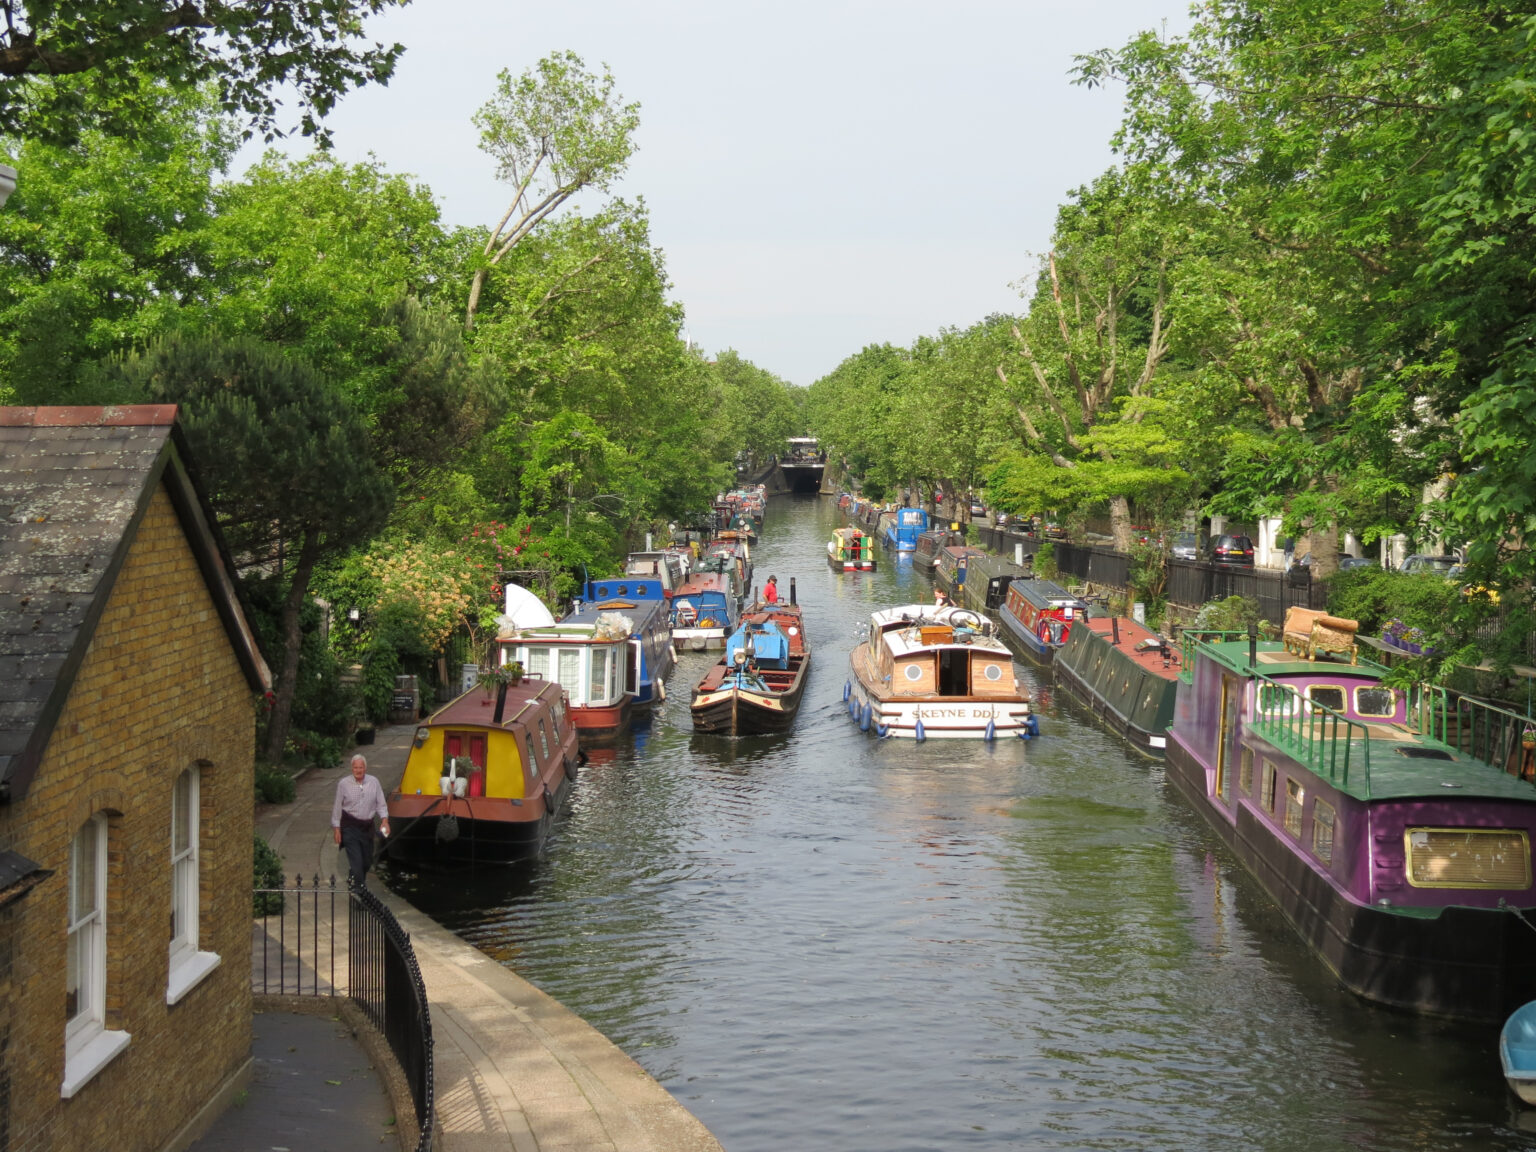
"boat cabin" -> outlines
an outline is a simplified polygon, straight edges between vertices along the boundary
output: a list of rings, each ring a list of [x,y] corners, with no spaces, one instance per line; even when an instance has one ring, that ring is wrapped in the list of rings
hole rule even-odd
[[[689,567],[687,558],[680,552],[664,550],[660,551],[631,553],[627,558],[624,572],[625,576],[650,578],[660,581],[664,596],[669,598],[686,577]]]
[[[882,624],[872,651],[877,673],[889,683],[892,696],[1011,696],[1017,693],[1010,654],[1001,647],[973,647],[972,640],[983,634],[982,629],[947,623],[911,623],[899,620]]]

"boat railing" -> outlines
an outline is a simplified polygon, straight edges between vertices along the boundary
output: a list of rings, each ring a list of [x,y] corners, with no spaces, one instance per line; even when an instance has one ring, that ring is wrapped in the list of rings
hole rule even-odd
[[[1185,628],[1180,635],[1180,661],[1179,676],[1185,683],[1193,683],[1194,657],[1198,644],[1246,639],[1249,634],[1245,631],[1191,628]]]
[[[1363,776],[1365,795],[1370,795],[1370,743],[1368,726],[1304,696],[1297,688],[1254,672],[1252,676],[1253,692],[1249,725],[1252,730],[1292,755],[1310,770],[1342,787],[1349,786],[1351,771]]]
[[[1536,724],[1530,718],[1490,703],[1435,685],[1419,684],[1408,690],[1407,720],[1410,730],[1508,774],[1530,778],[1533,772],[1533,750],[1523,747],[1527,732],[1536,738]]]

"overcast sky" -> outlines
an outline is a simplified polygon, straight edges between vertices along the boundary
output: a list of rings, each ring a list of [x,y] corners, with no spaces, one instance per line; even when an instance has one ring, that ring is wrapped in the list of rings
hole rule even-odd
[[[808,385],[869,343],[910,344],[916,337],[1020,306],[1016,282],[1032,276],[1062,199],[1113,162],[1108,141],[1119,119],[1122,92],[1075,88],[1069,75],[1074,55],[1120,45],[1142,28],[1186,28],[1185,0],[956,0],[940,3],[781,0],[773,5],[687,0],[611,0],[515,5],[504,0],[418,0],[370,22],[370,38],[403,43],[407,49],[390,86],[351,93],[329,117],[338,156],[348,161],[374,154],[392,170],[413,173],[433,188],[448,225],[493,224],[507,205],[489,158],[479,151],[470,116],[491,96],[500,69],[519,73],[553,50],[574,49],[594,72],[607,63],[624,98],[641,103],[639,149],[618,192],[644,197],[692,340],[714,353],[727,347],[797,384]]]

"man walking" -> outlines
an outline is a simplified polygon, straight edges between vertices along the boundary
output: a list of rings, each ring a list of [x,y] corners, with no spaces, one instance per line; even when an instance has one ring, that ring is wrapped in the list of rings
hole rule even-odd
[[[331,819],[335,842],[344,848],[348,859],[350,884],[363,885],[372,860],[373,848],[373,820],[376,815],[381,818],[381,832],[386,838],[390,832],[386,801],[382,788],[376,778],[367,774],[367,762],[362,754],[352,756],[350,775],[338,781]]]

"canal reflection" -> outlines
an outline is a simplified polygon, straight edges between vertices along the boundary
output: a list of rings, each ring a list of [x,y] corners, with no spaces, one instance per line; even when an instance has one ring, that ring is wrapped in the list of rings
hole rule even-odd
[[[694,736],[688,716],[689,691],[711,662],[709,654],[684,654],[650,726],[587,766],[544,860],[519,870],[393,876],[392,883],[419,906],[606,1032],[699,1116],[730,1152],[823,1148],[854,1152],[948,1149],[1512,1149],[1536,1146],[1509,1106],[1490,1032],[1436,1024],[1369,1008],[1337,988],[1257,886],[1163,782],[1162,772],[1095,727],[1080,708],[1038,684],[1042,738],[1011,743],[881,741],[856,729],[840,702],[850,653],[875,607],[932,599],[928,582],[904,563],[842,576],[826,567],[824,543],[839,520],[830,500],[772,500],[756,573],[795,579],[816,661],[794,732],[760,740]]]

